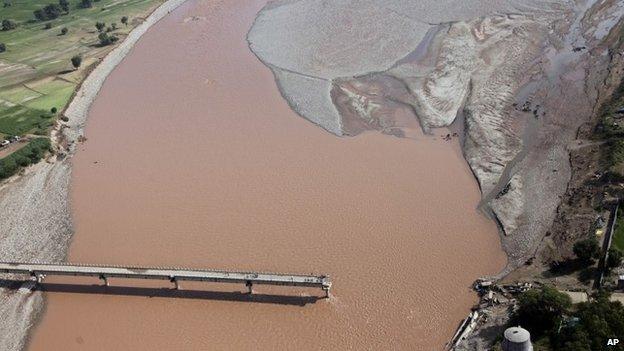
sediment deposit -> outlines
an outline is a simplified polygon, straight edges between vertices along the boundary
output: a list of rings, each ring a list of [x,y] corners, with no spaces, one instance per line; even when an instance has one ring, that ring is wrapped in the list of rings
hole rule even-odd
[[[58,262],[64,259],[68,241],[71,235],[70,216],[68,206],[69,165],[66,160],[53,163],[42,162],[30,168],[27,174],[11,183],[5,185],[0,191],[0,206],[3,210],[0,214],[0,255],[4,261],[43,261]],[[31,292],[32,283],[25,283],[20,289],[8,289],[0,285],[0,350],[19,350],[23,348],[29,328],[34,324],[43,304],[41,292]]]
[[[482,207],[499,222],[504,247],[510,259],[506,272],[522,264],[533,255],[552,220],[570,175],[566,147],[580,124],[589,117],[593,105],[591,94],[584,86],[586,66],[593,54],[587,51],[592,42],[584,38],[604,36],[617,21],[622,6],[614,1],[578,3],[571,1],[504,1],[490,2],[470,1],[451,6],[444,2],[364,1],[355,5],[349,1],[320,2],[311,0],[274,2],[262,10],[248,36],[251,48],[274,72],[283,95],[300,115],[337,135],[353,135],[372,129],[399,136],[409,136],[416,120],[425,131],[435,133],[434,128],[448,126],[458,119],[465,134],[463,148],[465,157],[479,182],[483,196]],[[409,106],[414,114],[412,119],[397,119],[392,111],[401,106]],[[585,14],[598,9],[600,14],[584,20]],[[372,24],[360,19],[363,14],[372,19]],[[302,50],[309,54],[294,58]],[[397,44],[396,37],[405,38]],[[346,11],[353,6],[358,11]],[[305,85],[314,89],[301,89]]]

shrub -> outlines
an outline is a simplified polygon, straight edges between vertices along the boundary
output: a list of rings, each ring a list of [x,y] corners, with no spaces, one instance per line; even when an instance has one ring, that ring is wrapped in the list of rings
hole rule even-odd
[[[68,29],[65,27],[64,26],[61,30],[61,35],[66,35],[68,33]]]
[[[47,20],[47,17],[45,13],[42,9],[38,9],[33,12],[35,17],[38,21],[43,21]]]
[[[128,24],[128,18],[127,16],[123,16],[121,19],[121,23],[127,26]]]
[[[65,13],[69,13],[69,4],[68,0],[59,0],[59,5],[61,8]]]
[[[98,32],[102,32],[105,27],[105,23],[103,22],[96,22],[95,26],[98,31]]]
[[[40,21],[52,20],[57,18],[62,14],[63,10],[58,4],[48,4],[42,9],[38,9],[33,12],[36,19]]]
[[[80,55],[76,55],[71,58],[71,62],[74,68],[76,68],[76,69],[80,67],[82,62],[82,58]]]
[[[90,0],[81,0],[79,4],[79,7],[82,8],[91,8],[92,6],[92,1]]]
[[[52,114],[56,114],[58,110],[57,109],[56,107],[52,107],[50,111],[51,111]]]
[[[118,39],[115,35],[108,35],[107,33],[103,32],[104,33],[100,33],[98,37],[100,42],[100,45],[104,46],[109,45],[114,43],[119,40]]]
[[[0,53],[5,52],[6,50],[6,45],[4,43],[0,43]]]
[[[18,168],[18,165],[14,157],[11,157],[11,155],[8,156],[2,159],[0,159],[0,179],[3,179],[9,177],[13,175],[17,172]]]
[[[23,167],[29,166],[31,162],[30,158],[27,157],[23,155],[17,155],[15,158],[15,160],[18,166]]]
[[[46,30],[49,29],[51,29],[52,28],[52,24],[50,23],[46,23],[44,27]]]
[[[578,241],[574,244],[573,249],[574,253],[583,264],[588,265],[593,264],[594,260],[598,258],[600,253],[600,248],[598,242],[596,238],[592,236],[591,238],[586,239]]]
[[[48,19],[55,19],[59,17],[62,13],[63,11],[61,7],[57,4],[48,4],[43,9]]]
[[[15,29],[17,26],[16,22],[12,20],[8,19],[4,19],[3,21],[2,19],[2,31],[7,31]]]

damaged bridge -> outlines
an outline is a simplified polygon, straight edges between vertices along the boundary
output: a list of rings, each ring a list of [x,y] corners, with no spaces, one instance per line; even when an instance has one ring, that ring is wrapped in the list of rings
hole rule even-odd
[[[245,284],[249,293],[253,292],[253,285],[272,285],[320,288],[325,292],[327,298],[332,284],[328,276],[279,274],[274,273],[238,272],[176,268],[128,267],[118,266],[63,264],[34,263],[0,262],[0,273],[27,274],[39,283],[47,276],[55,275],[60,276],[79,276],[96,277],[100,279],[108,286],[108,278],[144,279],[159,280],[168,280],[174,284],[176,289],[180,289],[180,281],[192,281]]]

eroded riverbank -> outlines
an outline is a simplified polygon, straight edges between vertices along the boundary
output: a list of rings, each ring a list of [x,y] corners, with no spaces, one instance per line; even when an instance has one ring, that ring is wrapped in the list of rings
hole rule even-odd
[[[246,45],[245,36],[263,2],[188,2],[152,28],[110,76],[91,110],[84,143],[73,159],[72,202],[76,232],[68,260],[79,262],[122,263],[329,273],[335,282],[334,298],[303,306],[201,299],[50,293],[48,308],[30,349],[195,349],[203,347],[237,349],[291,349],[398,348],[414,350],[441,349],[475,299],[468,286],[481,274],[494,273],[505,264],[493,224],[475,211],[480,195],[457,143],[416,134],[415,139],[401,139],[370,132],[354,138],[338,138],[297,117],[281,98],[270,71],[255,58]]]

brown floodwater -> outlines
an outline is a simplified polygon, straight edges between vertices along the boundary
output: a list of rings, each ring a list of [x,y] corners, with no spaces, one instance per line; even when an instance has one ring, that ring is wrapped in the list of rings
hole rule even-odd
[[[264,0],[246,1],[189,1],[153,27],[109,77],[92,108],[86,132],[87,139],[73,159],[72,202],[76,233],[68,256],[71,262],[148,265],[330,274],[334,283],[333,298],[314,300],[305,297],[323,295],[314,289],[255,287],[259,296],[248,300],[233,292],[246,290],[243,285],[189,284],[186,289],[204,289],[209,292],[168,294],[160,289],[97,289],[64,287],[46,293],[48,303],[42,321],[33,334],[29,350],[250,350],[265,349],[315,350],[374,349],[440,350],[477,299],[469,287],[476,277],[497,272],[505,264],[495,225],[475,210],[481,194],[461,154],[458,142],[424,135],[402,139],[371,132],[350,138],[337,137],[297,116],[280,96],[271,73],[248,49],[245,35]],[[97,280],[81,279],[82,284],[97,284]],[[71,279],[55,279],[56,283],[77,282]],[[113,286],[133,283],[113,280]],[[271,294],[283,294],[291,297],[275,298]]]

